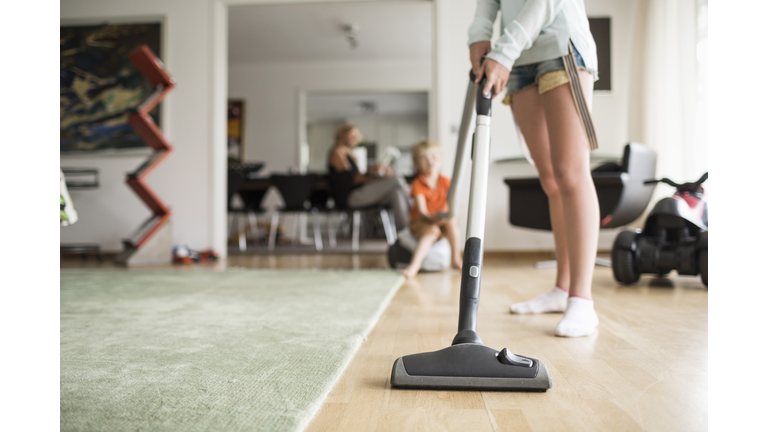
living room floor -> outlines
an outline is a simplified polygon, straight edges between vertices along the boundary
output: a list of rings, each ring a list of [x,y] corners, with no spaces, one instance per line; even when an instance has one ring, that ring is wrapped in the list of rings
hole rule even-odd
[[[487,253],[484,261],[483,282],[477,331],[485,344],[498,350],[505,347],[516,353],[542,360],[552,373],[553,388],[545,393],[419,391],[390,389],[389,380],[393,362],[400,356],[446,348],[456,333],[460,276],[457,270],[421,274],[403,284],[309,426],[307,431],[528,431],[707,430],[708,411],[708,293],[698,278],[673,274],[663,278],[644,275],[635,286],[619,286],[614,280],[609,267],[595,267],[593,294],[600,324],[595,334],[584,338],[556,338],[553,331],[563,314],[510,315],[509,303],[526,300],[552,288],[554,269],[536,269],[533,263],[548,256],[507,253]],[[379,254],[302,254],[298,255],[232,255],[224,262],[190,266],[195,268],[350,269],[386,268],[386,256]],[[94,261],[63,260],[61,268],[96,268],[113,267],[110,263],[99,264]]]

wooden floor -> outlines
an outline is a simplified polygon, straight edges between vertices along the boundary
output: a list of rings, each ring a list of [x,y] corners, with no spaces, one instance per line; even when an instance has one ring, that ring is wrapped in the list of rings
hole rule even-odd
[[[457,271],[421,275],[401,288],[310,426],[307,431],[696,431],[707,430],[707,292],[697,278],[673,276],[660,281],[644,276],[637,287],[620,287],[614,282],[609,268],[596,268],[593,287],[600,324],[597,334],[584,338],[570,339],[554,337],[553,332],[562,315],[515,316],[508,312],[509,303],[530,298],[551,288],[555,271],[533,269],[533,261],[496,256],[485,258],[478,330],[485,344],[499,350],[506,346],[514,352],[544,360],[552,373],[554,388],[545,393],[464,392],[396,390],[388,386],[392,364],[400,356],[448,347],[456,331],[460,277]]]
[[[525,300],[551,289],[555,271],[535,269],[533,259],[517,255],[489,254],[485,258],[478,330],[485,344],[498,350],[506,346],[514,352],[543,360],[552,374],[554,388],[545,393],[465,392],[394,390],[388,385],[393,362],[400,356],[448,347],[456,331],[460,275],[454,271],[421,275],[402,286],[308,428],[308,432],[333,431],[707,431],[708,408],[707,387],[707,292],[698,278],[673,276],[661,280],[645,275],[636,287],[619,287],[613,280],[610,268],[596,267],[593,292],[600,323],[597,333],[587,338],[556,338],[552,333],[562,314],[523,316],[509,314],[509,303]],[[379,268],[387,265],[383,255],[324,255],[242,256],[206,267],[293,268]],[[63,260],[62,267],[110,266]]]

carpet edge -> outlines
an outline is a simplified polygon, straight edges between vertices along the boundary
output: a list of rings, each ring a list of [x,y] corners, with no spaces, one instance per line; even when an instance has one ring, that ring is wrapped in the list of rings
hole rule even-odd
[[[404,276],[400,276],[387,295],[382,302],[379,308],[369,321],[369,324],[362,333],[357,335],[356,341],[353,348],[345,359],[340,367],[333,376],[328,386],[323,389],[324,396],[309,408],[308,414],[304,420],[298,423],[295,432],[303,432],[315,418],[321,409],[331,391],[348,367],[351,362],[354,358],[363,342],[373,329],[378,322],[391,301],[402,286],[405,281]]]

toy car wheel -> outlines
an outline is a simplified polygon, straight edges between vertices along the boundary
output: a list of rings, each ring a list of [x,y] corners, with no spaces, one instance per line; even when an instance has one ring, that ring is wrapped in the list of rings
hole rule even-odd
[[[709,231],[705,230],[700,233],[698,241],[698,262],[699,272],[701,276],[702,283],[708,288],[708,232]]]
[[[638,281],[640,277],[640,273],[636,270],[634,253],[630,250],[617,249],[612,252],[612,265],[614,277],[618,283],[625,284],[632,284]]]
[[[612,268],[615,280],[621,284],[632,284],[638,281],[640,277],[640,273],[637,265],[635,252],[625,245],[632,244],[635,240],[637,233],[632,231],[623,231],[617,237],[614,243],[612,251]]]

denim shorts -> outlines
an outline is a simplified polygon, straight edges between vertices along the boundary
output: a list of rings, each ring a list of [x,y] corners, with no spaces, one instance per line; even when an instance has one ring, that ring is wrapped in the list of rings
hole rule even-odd
[[[507,84],[507,96],[518,92],[538,83],[541,76],[554,71],[566,69],[562,58],[555,58],[557,59],[548,60],[537,63],[514,67],[511,72]],[[579,52],[573,47],[576,63],[580,70],[586,70],[596,76],[595,71],[589,70],[586,67],[583,59]]]

